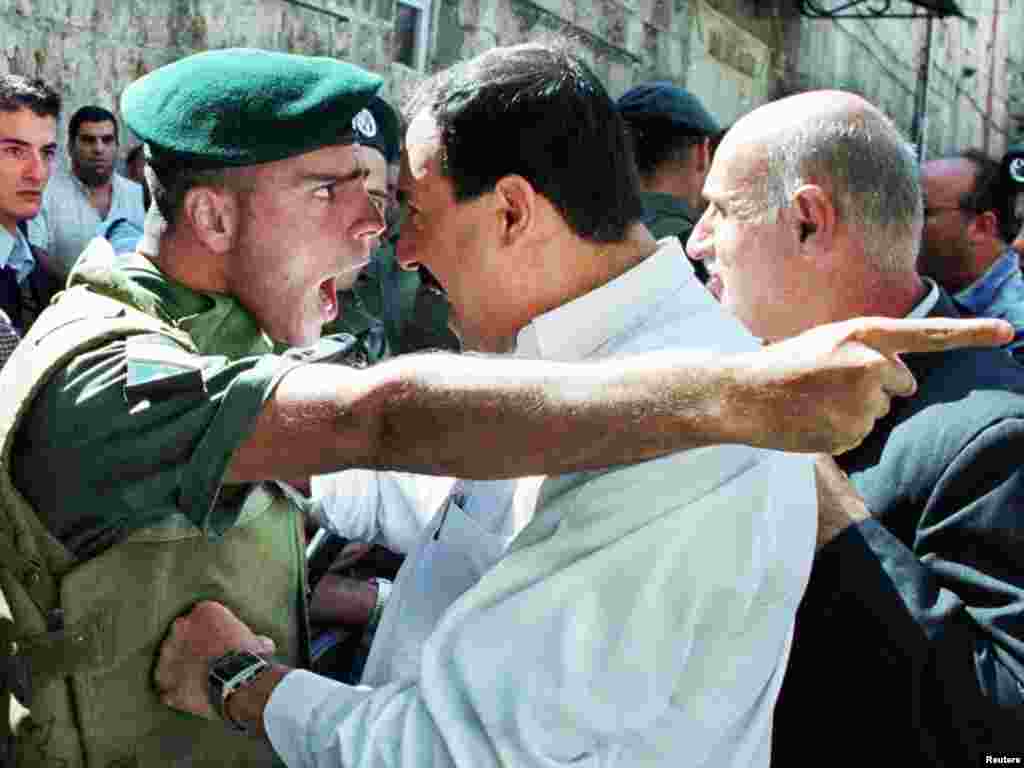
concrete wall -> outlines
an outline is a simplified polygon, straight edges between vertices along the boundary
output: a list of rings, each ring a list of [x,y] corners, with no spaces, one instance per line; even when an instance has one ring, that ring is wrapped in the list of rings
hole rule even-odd
[[[435,70],[490,47],[553,33],[571,36],[615,97],[637,81],[655,77],[671,79],[693,90],[725,124],[767,100],[807,88],[838,87],[859,91],[887,111],[906,130],[910,132],[926,24],[923,20],[818,20],[799,17],[794,0],[433,0],[426,71]],[[388,76],[385,96],[399,101],[423,74],[391,61],[396,0],[0,0],[0,70],[39,75],[58,85],[66,97],[66,116],[82,104],[95,103],[116,109],[118,93],[135,77],[185,54],[212,47],[255,46],[345,58]],[[971,20],[934,21],[929,77],[926,141],[929,155],[972,144],[1000,154],[1008,140],[1018,137],[1024,115],[1024,78],[1021,53],[1010,42],[1024,40],[1024,2],[1011,0],[960,0]],[[894,0],[892,11],[912,12],[909,2]]]

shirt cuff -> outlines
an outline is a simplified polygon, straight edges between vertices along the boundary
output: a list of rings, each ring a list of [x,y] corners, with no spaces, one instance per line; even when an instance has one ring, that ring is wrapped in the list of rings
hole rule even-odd
[[[287,765],[313,765],[311,756],[319,740],[318,735],[321,729],[317,719],[329,701],[332,712],[341,709],[350,710],[373,692],[367,687],[356,688],[303,670],[294,670],[286,675],[275,688],[264,710],[264,725],[267,736],[276,752]]]

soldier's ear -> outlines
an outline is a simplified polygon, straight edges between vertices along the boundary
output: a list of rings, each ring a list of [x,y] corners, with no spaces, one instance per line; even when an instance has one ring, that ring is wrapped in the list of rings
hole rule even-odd
[[[238,205],[235,195],[228,190],[205,186],[199,186],[186,191],[183,209],[186,217],[197,239],[214,253],[226,253],[233,245],[238,219]]]

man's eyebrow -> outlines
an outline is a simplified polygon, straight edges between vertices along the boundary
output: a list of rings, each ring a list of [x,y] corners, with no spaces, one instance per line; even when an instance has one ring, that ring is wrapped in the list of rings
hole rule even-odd
[[[32,143],[24,140],[12,137],[6,137],[0,136],[0,144],[6,144],[32,148]],[[49,142],[41,147],[42,150],[53,149],[57,148],[57,142]]]
[[[343,184],[352,181],[365,178],[369,175],[368,169],[358,167],[347,173],[343,174],[338,174],[315,172],[300,174],[299,180],[303,182],[322,183],[330,183]]]

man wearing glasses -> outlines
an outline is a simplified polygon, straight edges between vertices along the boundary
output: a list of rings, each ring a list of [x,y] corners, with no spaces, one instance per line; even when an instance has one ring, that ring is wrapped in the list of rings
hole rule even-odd
[[[1009,246],[1018,225],[1003,184],[999,164],[980,151],[971,149],[950,157],[933,160],[922,165],[921,173],[925,204],[925,219],[918,271],[934,279],[966,309],[978,316],[1002,318],[1013,324],[1017,332],[1011,347],[1016,351],[1024,346],[1024,285],[1020,265],[1020,255]]]

